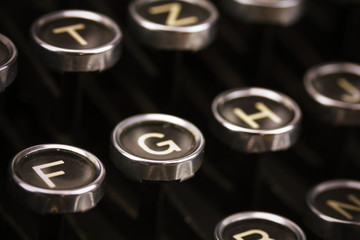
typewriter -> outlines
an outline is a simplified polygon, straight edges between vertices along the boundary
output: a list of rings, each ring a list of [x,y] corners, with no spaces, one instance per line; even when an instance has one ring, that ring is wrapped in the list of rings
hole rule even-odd
[[[1,162],[0,221],[1,239],[132,240],[142,239],[171,240],[267,240],[334,239],[351,240],[360,239],[360,134],[360,55],[360,1],[354,0],[212,0],[154,0],[112,1],[3,0],[0,4],[1,61],[0,74],[0,148]]]

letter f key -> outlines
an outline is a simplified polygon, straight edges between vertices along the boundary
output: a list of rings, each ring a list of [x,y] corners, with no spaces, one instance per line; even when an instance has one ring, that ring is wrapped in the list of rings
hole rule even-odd
[[[46,174],[42,171],[42,169],[51,167],[59,165],[64,164],[64,162],[63,160],[59,160],[59,161],[54,162],[40,165],[32,167],[33,169],[47,185],[51,188],[55,188],[56,186],[50,179],[50,178],[62,175],[66,174],[65,173],[64,171],[59,171]]]

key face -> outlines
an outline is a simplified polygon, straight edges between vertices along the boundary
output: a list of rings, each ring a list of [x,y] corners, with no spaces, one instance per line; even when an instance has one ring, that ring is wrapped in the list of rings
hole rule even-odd
[[[311,68],[304,76],[304,84],[307,92],[314,103],[313,107],[318,116],[324,116],[324,120],[333,124],[340,125],[358,125],[358,118],[360,107],[360,66],[356,64],[343,62],[339,62],[335,63],[328,63]],[[320,110],[323,114],[317,114]]]
[[[190,154],[194,151],[193,147],[195,144],[195,140],[192,134],[187,130],[178,126],[162,122],[148,122],[150,123],[145,123],[140,126],[133,126],[126,129],[120,137],[122,145],[131,153],[143,158],[162,160],[177,159]]]
[[[188,2],[176,1],[157,1],[147,4],[139,5],[136,9],[139,14],[144,18],[151,22],[163,25],[177,27],[194,26],[192,25],[200,24],[204,22],[209,18],[211,13],[206,9],[194,4]]]
[[[307,195],[306,200],[309,212],[308,213],[308,220],[312,222],[313,224],[309,226],[317,235],[325,239],[355,239],[360,237],[357,227],[360,221],[360,182],[352,180],[342,179],[337,179],[320,183],[312,188]]]
[[[223,220],[216,226],[215,235],[215,240],[244,240],[249,239],[274,240],[278,239],[297,240],[304,240],[306,239],[305,235],[301,229],[296,224],[289,220],[280,216],[274,214],[262,212],[244,212],[229,216]]]
[[[79,188],[90,184],[96,177],[96,167],[87,159],[69,152],[57,151],[43,151],[27,155],[27,157],[18,162],[15,170],[17,175],[24,181],[36,187],[60,190],[66,190]]]
[[[112,136],[112,144],[111,157],[116,166],[129,178],[139,181],[145,180],[156,181],[172,181],[179,180],[181,181],[193,176],[200,166],[205,142],[201,133],[194,125],[187,121],[173,116],[162,114],[144,114],[134,116],[126,119],[119,123],[114,129]]]
[[[215,7],[208,1],[203,1],[177,0],[173,1],[155,0],[148,1],[138,0],[129,4],[129,20],[135,36],[144,44],[154,48],[172,50],[189,50],[196,51],[206,47],[211,43],[217,30],[218,13]]]
[[[278,224],[273,222],[260,219],[252,219],[250,220],[245,220],[240,224],[234,223],[224,229],[223,238],[225,240],[235,240],[233,239],[241,240],[251,236],[255,237],[258,236],[258,239],[269,239],[267,240],[274,239],[296,239],[296,235],[288,229]]]
[[[46,42],[52,45],[60,48],[71,49],[89,49],[103,46],[112,41],[115,36],[113,31],[102,24],[91,20],[79,18],[66,18],[62,19],[55,19],[45,24],[40,27],[38,32],[41,39]]]
[[[243,97],[239,99],[234,99],[229,101],[218,107],[220,114],[226,119],[232,123],[240,127],[246,128],[259,129],[274,129],[279,128],[289,123],[294,117],[294,113],[287,108],[283,105],[270,99],[260,97],[256,96],[251,96],[247,97]]]
[[[317,91],[324,96],[325,96],[336,101],[339,101],[347,103],[360,103],[360,77],[352,74],[346,73],[336,73],[330,75],[322,76],[314,79],[313,85],[316,90]]]
[[[84,150],[72,146],[56,144],[46,144],[42,145],[37,145],[24,150],[15,156],[11,163],[9,170],[10,170],[10,191],[16,199],[33,211],[40,213],[53,213],[80,212],[85,211],[93,207],[99,202],[102,197],[104,189],[103,183],[105,176],[105,170],[101,162],[92,154]]]
[[[65,10],[47,14],[41,17],[32,24],[31,33],[40,58],[53,69],[59,71],[85,72],[90,71],[101,71],[111,67],[116,63],[120,56],[120,43],[122,39],[122,34],[120,29],[114,21],[106,16],[98,13],[80,10]]]
[[[325,213],[328,215],[340,220],[349,221],[360,222],[360,200],[359,191],[357,190],[342,188],[334,190],[330,190],[326,192],[320,194],[316,198],[314,202],[314,206],[321,212]]]
[[[241,151],[250,152],[256,152],[275,151],[288,148],[296,141],[298,131],[301,119],[301,110],[295,102],[286,96],[271,90],[258,88],[246,88],[242,89],[235,89],[223,92],[214,99],[212,106],[215,122],[214,129],[218,136],[231,146]]]
[[[0,35],[0,92],[4,90],[15,78],[17,74],[17,55],[18,55],[16,47],[9,38],[1,34]]]

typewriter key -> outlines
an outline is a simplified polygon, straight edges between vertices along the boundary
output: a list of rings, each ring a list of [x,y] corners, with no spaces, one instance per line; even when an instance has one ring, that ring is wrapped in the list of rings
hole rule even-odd
[[[4,91],[7,86],[14,80],[17,74],[17,50],[15,46],[10,39],[9,39],[5,36],[1,34],[0,35],[0,92]]]
[[[104,193],[104,186],[105,170],[101,162],[92,154],[86,151],[72,146],[56,144],[45,144],[43,145],[37,145],[26,149],[17,154],[11,161],[9,169],[9,190],[13,197],[30,210],[36,213],[45,214],[43,218],[44,223],[40,226],[41,230],[40,235],[41,239],[56,239],[61,232],[61,226],[55,226],[63,221],[63,214],[68,213],[83,212],[91,209],[100,201]]]
[[[246,21],[253,22],[269,24],[284,25],[290,25],[297,21],[301,15],[303,9],[304,1],[302,0],[227,0],[223,2],[224,6],[234,17],[239,18]]]
[[[217,96],[212,103],[212,111],[215,119],[214,130],[217,135],[226,143],[233,148],[244,152],[257,153],[283,150],[288,148],[297,141],[300,126],[301,116],[301,111],[297,104],[293,100],[281,93],[266,89],[252,88],[233,89],[222,93]]]
[[[342,180],[332,180],[321,183],[312,188],[308,193],[306,199],[308,210],[307,218],[306,221],[310,228],[322,239],[330,240],[356,239],[360,239],[359,223],[360,225],[360,182],[358,181],[340,179]]]
[[[56,144],[46,144],[42,145],[37,145],[26,149],[17,154],[13,159],[10,166],[10,191],[18,201],[20,201],[27,207],[33,211],[41,214],[50,213],[59,213],[82,212],[92,208],[101,200],[104,190],[103,183],[105,175],[105,170],[101,162],[92,154],[84,150],[71,146]]]
[[[260,212],[242,212],[230,216],[224,219],[218,223],[215,229],[214,238],[216,240],[237,240],[254,239],[273,240],[277,239],[296,240],[306,240],[306,236],[299,226],[298,226],[293,222],[281,216],[270,213]]]
[[[360,65],[354,63],[342,62],[334,62],[316,66],[307,71],[304,77],[304,82],[305,88],[311,99],[311,108],[315,115],[323,120],[336,125],[343,125],[352,126],[360,124],[359,118],[360,116]]]
[[[165,1],[163,0],[137,0],[131,2],[129,6],[129,21],[132,29],[138,39],[146,45],[159,49],[174,50],[188,50],[197,51],[204,48],[210,44],[215,37],[218,17],[218,12],[211,2],[203,0],[198,1],[188,0]]]
[[[195,172],[200,168],[203,156],[204,142],[204,138],[200,131],[191,123],[185,120],[173,116],[162,114],[144,114],[131,117],[119,123],[115,128],[112,134],[111,141],[111,158],[115,165],[129,178],[139,182],[146,181],[182,181],[194,176]]]
[[[58,115],[56,119],[63,128],[71,128],[74,136],[79,136],[74,132],[78,132],[80,128],[81,116],[83,101],[83,90],[86,78],[85,72],[102,71],[112,67],[118,60],[120,56],[120,45],[122,38],[122,33],[118,26],[113,20],[106,16],[99,13],[82,10],[64,10],[50,13],[43,16],[36,20],[32,25],[31,32],[35,47],[35,51],[44,63],[54,70],[60,72],[72,72],[60,76],[61,82],[60,82],[62,94]],[[80,74],[76,73],[84,72]]]
[[[145,229],[138,234],[146,234],[146,239],[159,239],[160,236],[158,231],[159,227],[162,223],[162,216],[163,184],[179,181],[183,181],[193,176],[200,167],[202,162],[204,145],[205,144],[203,134],[191,123],[178,117],[162,114],[141,114],[125,119],[116,126],[112,134],[111,141],[111,159],[114,163],[123,173],[127,177],[131,179],[143,183],[139,186],[140,192],[139,221]]]
[[[111,67],[116,63],[120,55],[120,43],[122,38],[122,34],[117,24],[112,20],[106,16],[98,13],[81,10],[64,10],[51,13],[43,16],[33,23],[31,30],[32,37],[35,43],[36,51],[40,58],[53,69],[63,72],[78,72],[101,71]]]

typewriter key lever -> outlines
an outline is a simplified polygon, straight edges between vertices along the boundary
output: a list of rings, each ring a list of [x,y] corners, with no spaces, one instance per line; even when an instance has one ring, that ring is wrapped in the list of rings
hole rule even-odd
[[[125,119],[116,126],[111,137],[111,159],[121,172],[127,177],[131,179],[143,183],[138,186],[141,192],[139,211],[139,221],[145,229],[138,234],[144,234],[146,231],[146,239],[157,239],[161,238],[157,230],[162,223],[162,207],[163,184],[183,181],[194,176],[194,175],[201,165],[203,157],[203,151],[205,143],[202,133],[190,122],[174,116],[162,114],[141,114]]]
[[[72,146],[56,144],[45,144],[31,147],[24,150],[19,153],[12,159],[9,170],[9,189],[14,198],[28,209],[39,214],[44,214],[45,221],[52,221],[56,218],[61,223],[62,214],[69,213],[83,212],[91,209],[100,201],[104,193],[104,186],[105,170],[101,162],[92,154],[86,151]],[[40,236],[44,239],[51,236],[55,237],[57,233],[60,233],[60,229],[56,230],[56,226],[43,225],[41,231]]]
[[[109,68],[115,64],[119,58],[120,54],[120,43],[122,38],[122,34],[117,24],[112,20],[106,16],[98,13],[81,10],[64,10],[47,14],[39,18],[32,26],[31,31],[32,37],[35,43],[36,52],[40,58],[54,70],[62,72],[79,72],[102,71]]]
[[[217,224],[214,234],[214,240],[243,240],[247,239],[276,240],[280,239],[293,240],[306,240],[306,236],[300,227],[288,219],[281,216],[270,213],[262,212],[242,212],[227,217]]]
[[[264,152],[285,150],[294,144],[298,137],[301,119],[301,111],[295,101],[281,93],[266,89],[253,87],[253,88],[232,89],[219,94],[214,100],[212,106],[212,111],[215,119],[214,124],[214,131],[221,139],[234,149],[244,152],[259,153]]]
[[[1,34],[0,35],[0,92],[4,91],[7,86],[14,80],[17,74],[17,50],[15,46],[10,39],[9,39],[5,36]]]
[[[73,135],[80,135],[76,133],[81,129],[81,115],[83,103],[83,94],[86,77],[85,72],[103,71],[112,67],[118,60],[120,56],[120,45],[122,38],[122,32],[116,23],[108,17],[102,14],[94,12],[82,10],[63,10],[50,13],[43,16],[36,20],[31,27],[31,33],[34,44],[34,50],[45,65],[58,72],[71,72],[66,77],[64,73],[61,80],[62,94],[60,116],[57,118],[61,125],[72,130]]]
[[[309,223],[309,228],[322,239],[327,240],[360,239],[360,233],[359,229],[360,219],[360,181],[340,179],[338,180],[332,180],[320,183],[312,188],[308,193],[306,199],[308,210],[306,217],[306,222]]]
[[[217,9],[210,1],[204,0],[195,1],[191,0],[177,0],[173,1],[155,0],[135,0],[129,3],[129,26],[132,31],[135,38],[144,45],[154,49],[165,50],[170,52],[172,59],[167,59],[166,62],[171,63],[169,67],[163,67],[162,72],[162,79],[168,83],[170,79],[170,102],[169,100],[170,109],[175,107],[176,103],[180,101],[181,89],[183,85],[184,72],[183,68],[184,58],[184,51],[191,51],[195,52],[204,49],[212,43],[217,33],[219,15]]]

